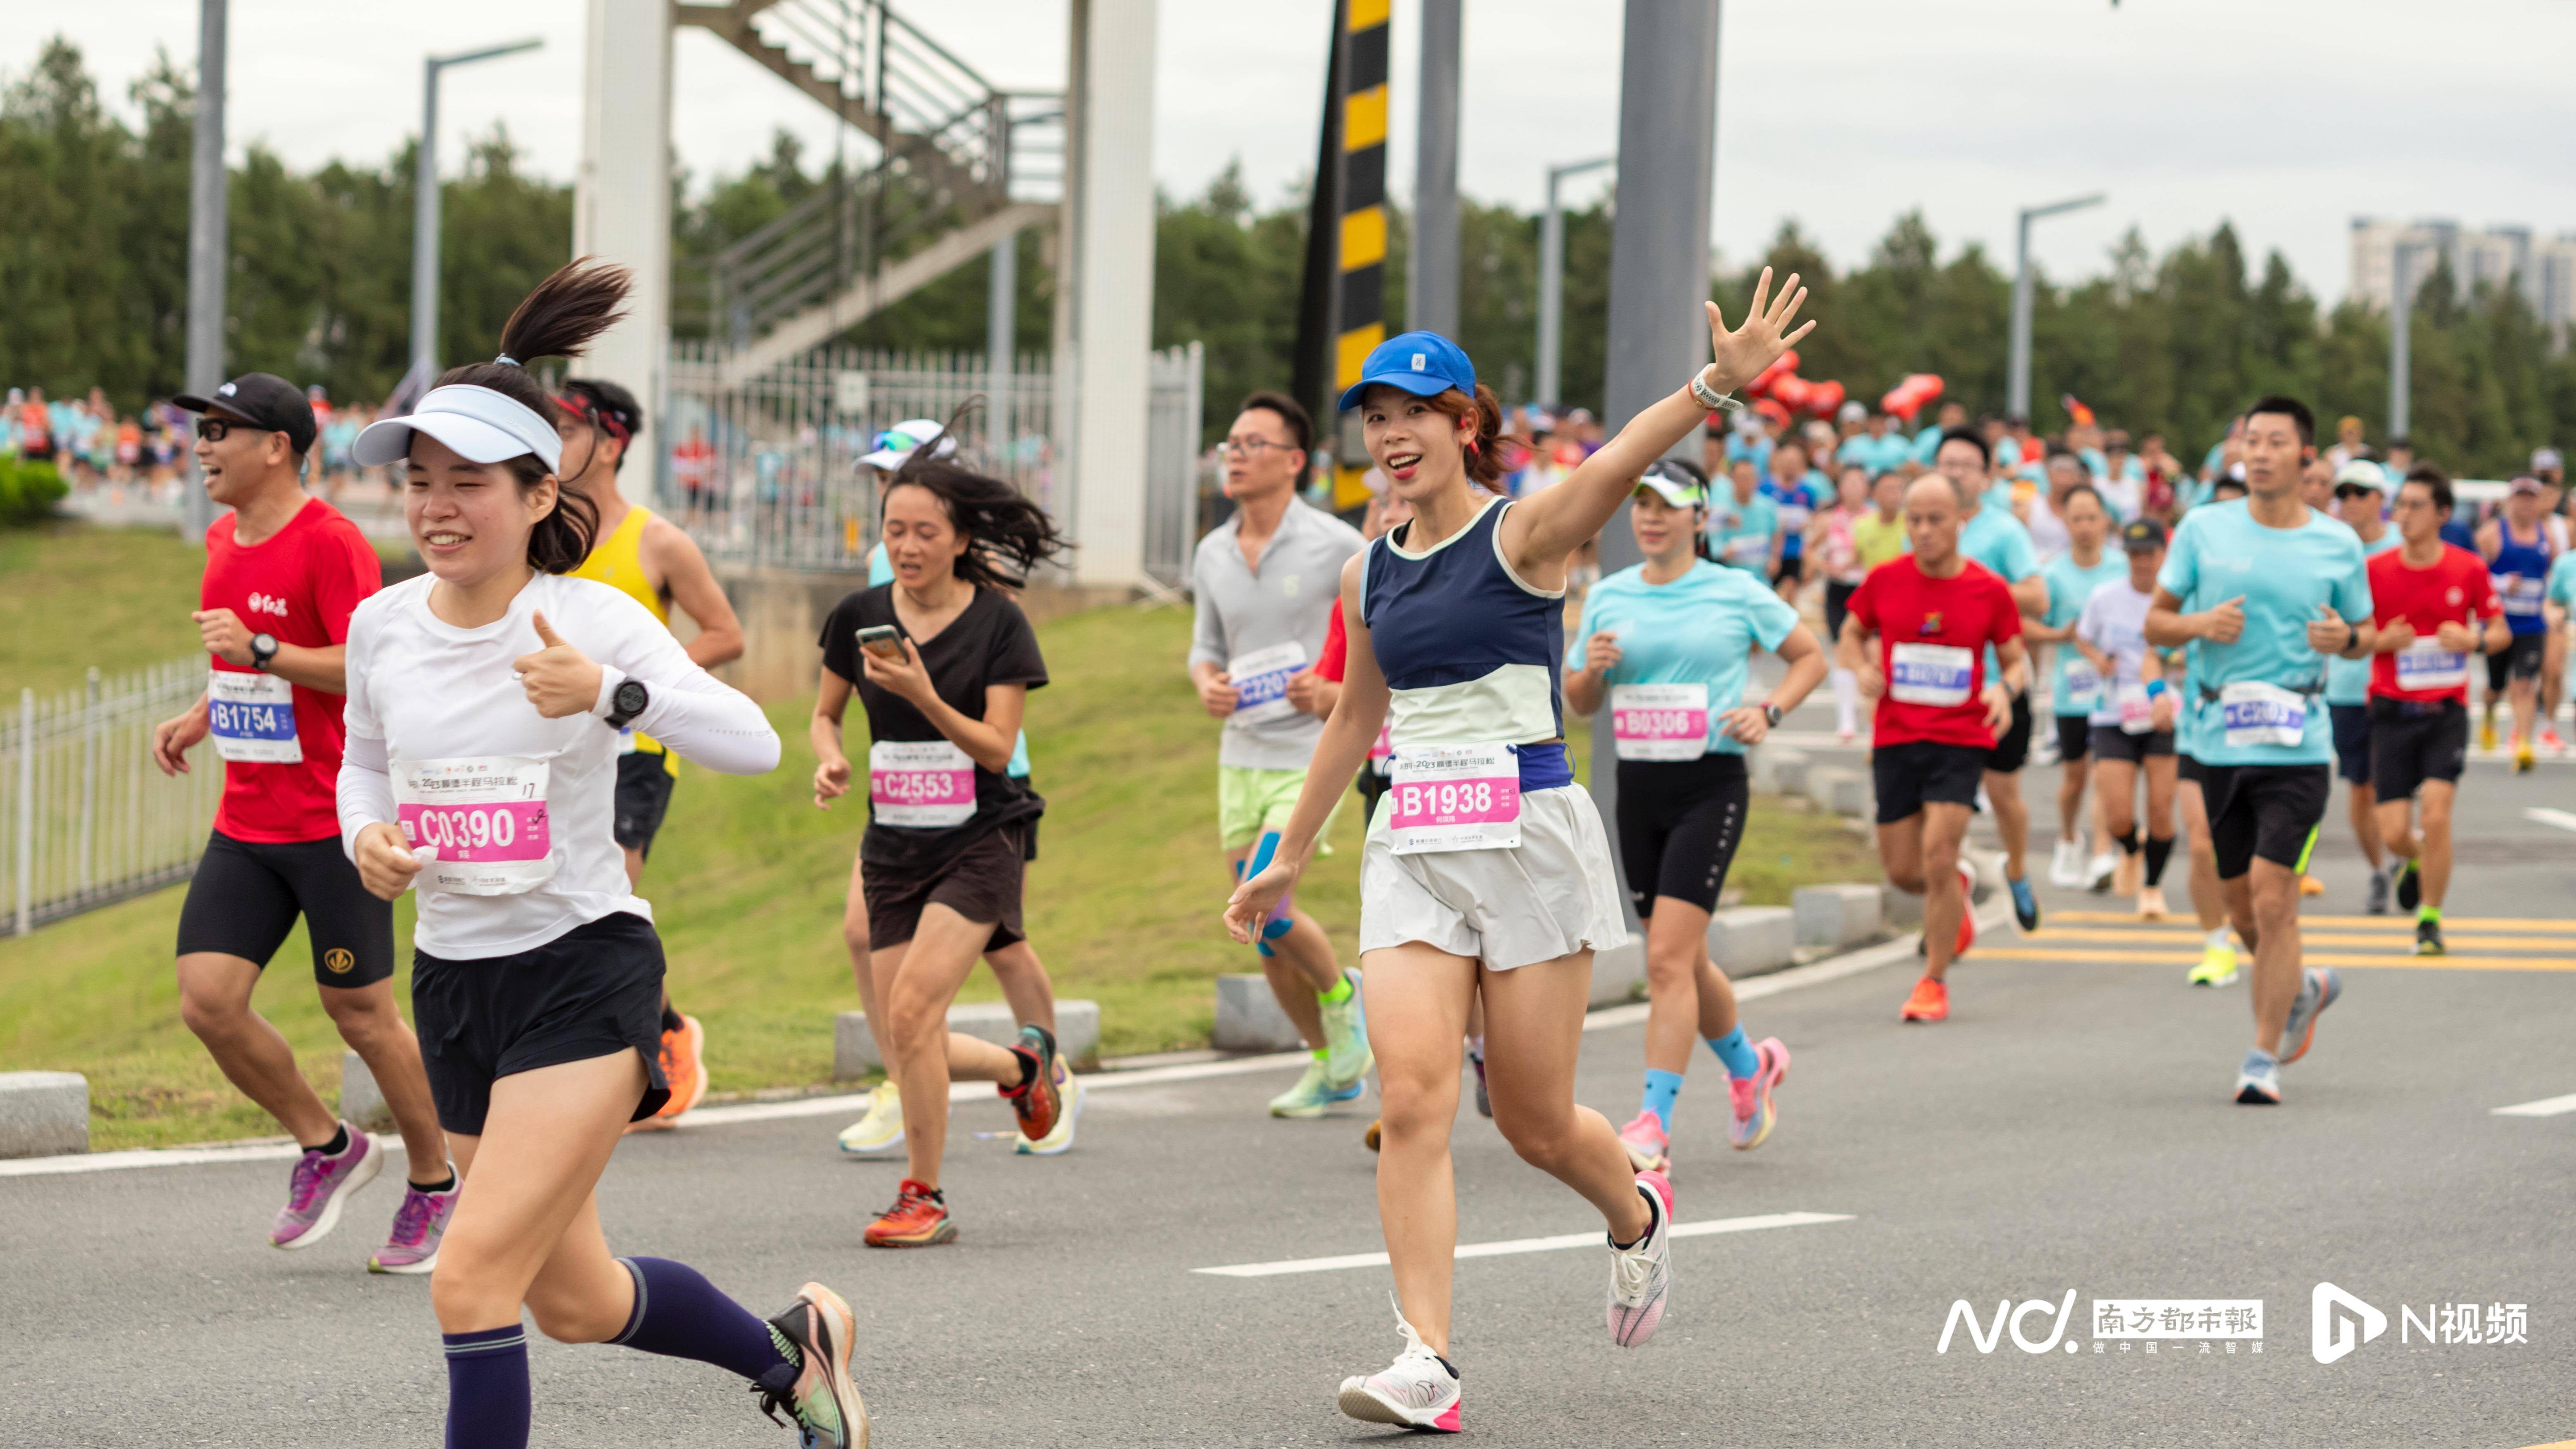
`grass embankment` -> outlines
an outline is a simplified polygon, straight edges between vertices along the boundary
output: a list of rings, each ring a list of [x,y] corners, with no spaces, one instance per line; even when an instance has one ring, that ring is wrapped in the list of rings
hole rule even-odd
[[[1215,920],[1229,885],[1217,848],[1213,790],[1217,736],[1178,667],[1187,647],[1187,614],[1108,609],[1058,621],[1039,631],[1055,684],[1032,695],[1029,719],[1036,785],[1050,802],[1028,888],[1028,927],[1063,996],[1099,1000],[1107,1055],[1204,1045],[1213,1020],[1213,977],[1257,964],[1224,938]],[[644,882],[667,943],[675,999],[707,1023],[714,1091],[820,1084],[830,1075],[833,1014],[857,1005],[838,925],[863,810],[853,801],[825,813],[810,804],[805,700],[769,709],[787,747],[783,768],[768,777],[735,780],[688,766]],[[174,889],[47,927],[28,941],[0,941],[0,1067],[82,1070],[93,1085],[93,1142],[99,1149],[270,1134],[274,1125],[232,1092],[180,1022],[168,959],[183,891]],[[1733,875],[1749,903],[1783,903],[1797,882],[1871,878],[1870,843],[1837,820],[1763,800],[1756,808]],[[339,1044],[310,987],[309,951],[300,934],[282,952],[257,998],[326,1094],[336,1085]],[[1333,838],[1339,853],[1319,862],[1299,896],[1346,951],[1356,936],[1357,811],[1346,811]],[[988,975],[969,979],[964,999],[994,999]],[[409,901],[397,913],[398,941],[408,943]]]

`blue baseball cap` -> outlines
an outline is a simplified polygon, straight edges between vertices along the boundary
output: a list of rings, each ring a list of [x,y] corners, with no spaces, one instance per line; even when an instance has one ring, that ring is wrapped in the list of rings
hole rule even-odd
[[[1429,331],[1412,331],[1393,337],[1372,350],[1365,360],[1361,379],[1343,392],[1337,406],[1343,412],[1357,407],[1367,387],[1378,384],[1394,386],[1419,396],[1432,396],[1454,388],[1472,396],[1476,383],[1475,370],[1463,350],[1446,338]]]

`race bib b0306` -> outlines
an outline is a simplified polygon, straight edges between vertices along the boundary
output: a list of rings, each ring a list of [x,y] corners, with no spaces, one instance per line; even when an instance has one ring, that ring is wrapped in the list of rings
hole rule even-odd
[[[399,829],[425,867],[415,881],[419,887],[477,895],[515,894],[532,890],[554,877],[557,863],[552,859],[547,789],[551,770],[545,762],[521,757],[469,757],[445,760],[392,762],[391,776]]]
[[[1610,693],[1616,757],[1633,761],[1691,761],[1706,754],[1709,725],[1708,692],[1706,683],[1613,685]]]
[[[292,701],[292,687],[286,679],[265,673],[217,670],[210,672],[207,695],[209,726],[219,757],[228,762],[301,763],[302,756]]]

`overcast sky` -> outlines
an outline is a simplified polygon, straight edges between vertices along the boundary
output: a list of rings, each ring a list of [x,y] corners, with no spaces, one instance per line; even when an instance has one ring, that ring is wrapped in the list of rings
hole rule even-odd
[[[2106,206],[2041,225],[2038,258],[2057,277],[2099,272],[2108,246],[2132,224],[2157,248],[2231,218],[2255,255],[2278,247],[2310,287],[2331,300],[2348,286],[2348,224],[2355,214],[2429,216],[2576,233],[2576,92],[2565,71],[2576,50],[2576,0],[2121,0],[1737,0],[1723,11],[1715,233],[1721,252],[1741,259],[1795,216],[1839,266],[1860,258],[1900,212],[1920,206],[1948,250],[1973,237],[2009,263],[2015,207],[2101,190]],[[538,34],[545,50],[451,72],[443,85],[442,147],[504,120],[539,172],[569,179],[578,156],[584,0],[442,0],[431,6],[333,0],[233,0],[230,133],[235,151],[256,139],[301,168],[334,157],[380,161],[418,127],[421,56]],[[1188,194],[1237,158],[1259,197],[1273,200],[1311,165],[1331,7],[1327,0],[1161,0],[1155,172],[1169,191]],[[1544,165],[1614,150],[1622,5],[1608,0],[1466,0],[1461,188],[1473,198],[1537,205]],[[741,168],[784,125],[828,155],[833,121],[816,104],[704,31],[682,30],[676,46],[675,146],[694,176]],[[0,72],[22,73],[44,35],[61,31],[81,47],[114,105],[160,47],[193,65],[197,6],[189,0],[0,0]],[[1005,87],[1062,84],[1066,0],[909,0],[897,9]],[[1392,187],[1410,188],[1418,0],[1396,0]]]

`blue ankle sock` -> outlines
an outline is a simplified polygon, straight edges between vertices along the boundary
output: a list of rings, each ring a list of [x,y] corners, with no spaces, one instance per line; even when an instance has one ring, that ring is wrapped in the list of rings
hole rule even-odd
[[[651,1353],[694,1359],[724,1368],[748,1379],[758,1379],[769,1370],[788,1363],[768,1324],[725,1295],[694,1269],[674,1261],[648,1257],[620,1258],[635,1279],[635,1305],[625,1329],[609,1342]]]
[[[531,1391],[525,1332],[520,1324],[500,1328],[442,1336],[448,1368],[449,1400],[444,1439],[446,1449],[526,1449],[531,1421]]]
[[[1749,1080],[1756,1075],[1760,1066],[1758,1054],[1749,1042],[1743,1029],[1740,1025],[1723,1038],[1707,1038],[1708,1044],[1732,1079]]]
[[[1684,1079],[1683,1074],[1649,1068],[1644,1073],[1645,1084],[1641,1110],[1653,1113],[1661,1122],[1668,1134],[1671,1128],[1671,1119]]]

